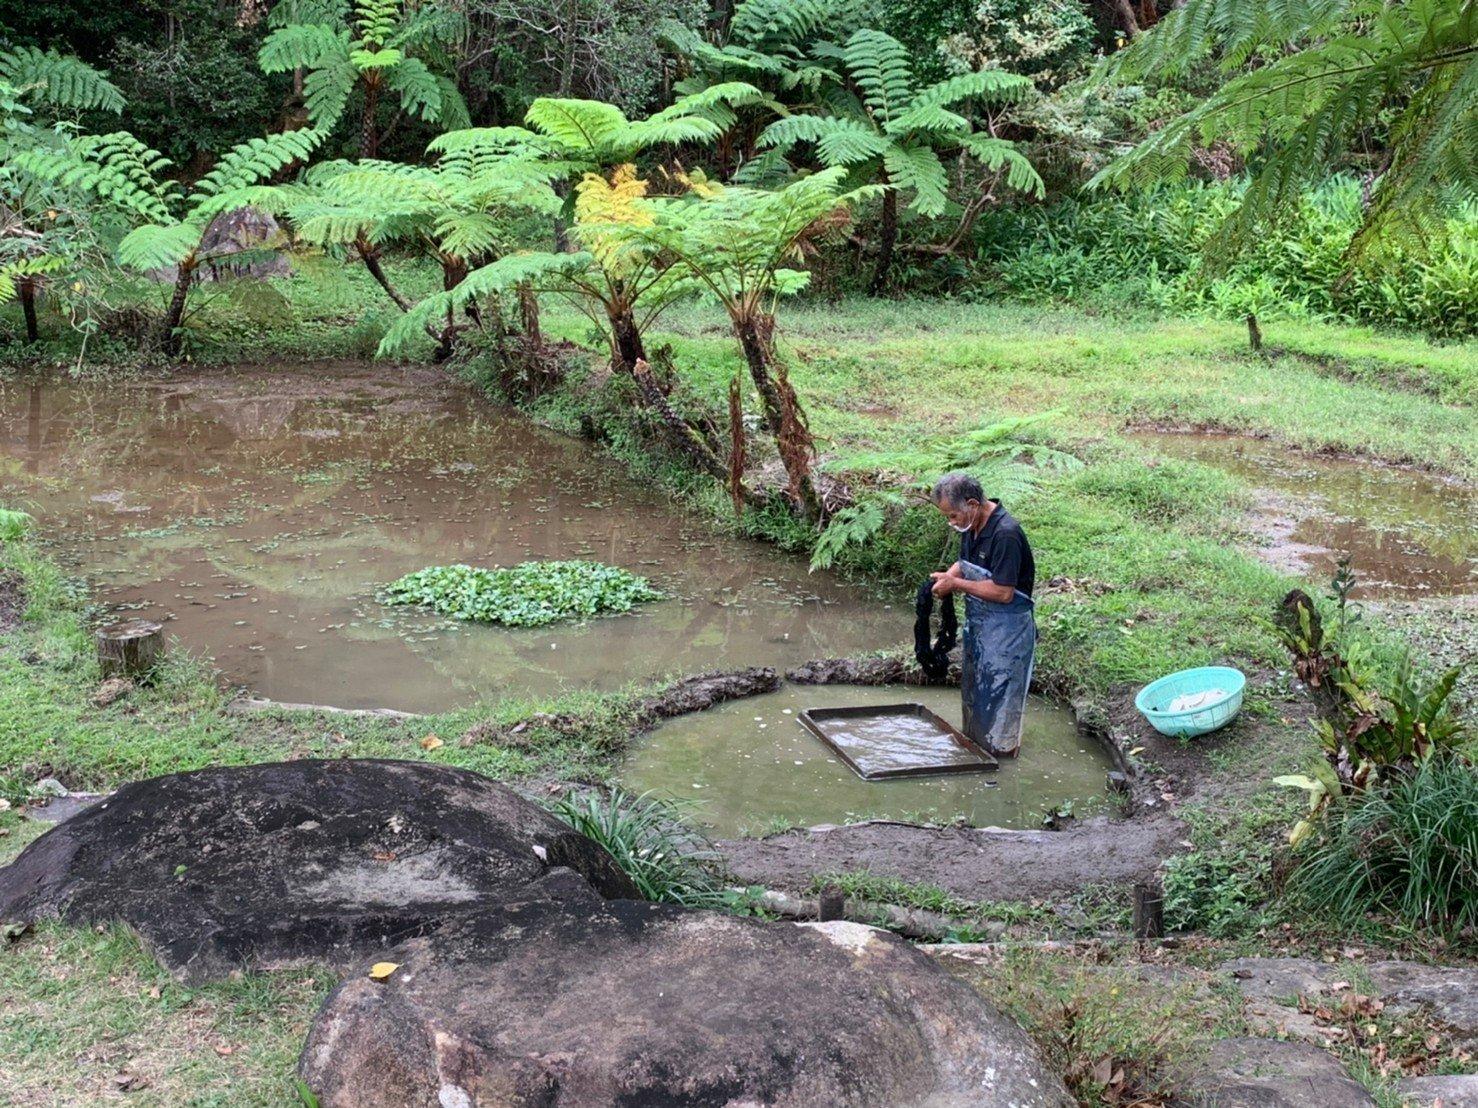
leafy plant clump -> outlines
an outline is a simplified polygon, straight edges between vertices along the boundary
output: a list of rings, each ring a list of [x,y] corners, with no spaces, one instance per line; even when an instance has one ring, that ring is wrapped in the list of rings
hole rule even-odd
[[[645,899],[703,908],[728,908],[735,899],[722,882],[717,856],[709,844],[683,820],[683,808],[674,801],[650,794],[632,795],[617,788],[606,794],[567,795],[550,806],[553,814],[603,847],[631,878]]]
[[[644,578],[613,566],[579,560],[548,562],[526,562],[515,566],[492,569],[462,565],[431,567],[407,575],[386,586],[379,594],[380,602],[391,605],[420,605],[456,619],[527,628],[629,611],[638,603],[660,599],[664,596]]]
[[[1329,815],[1292,877],[1290,892],[1310,907],[1350,921],[1368,913],[1389,913],[1452,935],[1478,926],[1478,770],[1457,755],[1437,755],[1396,776],[1382,788],[1366,790]]]

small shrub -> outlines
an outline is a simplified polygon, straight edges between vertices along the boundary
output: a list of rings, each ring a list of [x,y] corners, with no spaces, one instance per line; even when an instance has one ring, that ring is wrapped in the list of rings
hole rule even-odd
[[[0,541],[13,542],[18,541],[25,536],[33,521],[31,516],[25,512],[0,508]]]
[[[648,794],[634,795],[613,788],[605,797],[595,794],[565,796],[551,805],[551,811],[560,819],[604,848],[637,886],[645,900],[678,903],[688,907],[725,908],[735,899],[724,887],[713,848],[684,822],[682,808],[675,802]]]
[[[1437,755],[1328,811],[1289,882],[1289,894],[1310,908],[1347,920],[1373,913],[1385,913],[1450,935],[1478,927],[1478,770],[1457,755]]]
[[[526,628],[632,610],[635,604],[662,598],[662,594],[644,578],[615,567],[584,561],[528,562],[511,567],[492,569],[462,565],[432,567],[407,575],[385,587],[378,596],[382,603],[423,605],[452,618]]]

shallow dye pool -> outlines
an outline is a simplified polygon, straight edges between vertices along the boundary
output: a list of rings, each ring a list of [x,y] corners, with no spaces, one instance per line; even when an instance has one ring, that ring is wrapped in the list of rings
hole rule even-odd
[[[665,674],[766,664],[779,667],[904,641],[912,610],[874,604],[773,548],[723,537],[584,443],[536,428],[523,416],[488,403],[437,368],[336,364],[287,368],[243,367],[134,383],[0,385],[0,502],[31,511],[56,557],[96,581],[102,601],[117,612],[162,620],[187,649],[212,657],[228,678],[276,700],[430,712],[502,694],[548,694],[562,688],[607,690]],[[597,559],[649,576],[671,597],[627,615],[537,631],[471,626],[376,603],[378,586],[431,564],[505,565],[531,559]]]
[[[998,771],[867,782],[860,779],[797,721],[798,713],[805,709],[920,702],[957,727],[962,719],[958,689],[905,687],[801,686],[787,684],[774,693],[748,698],[670,721],[641,739],[623,768],[623,786],[637,792],[650,790],[694,803],[693,818],[719,837],[764,833],[782,826],[848,822],[871,818],[945,822],[961,819],[975,826],[1039,827],[1046,810],[1072,801],[1080,812],[1086,800],[1103,797],[1110,758],[1096,739],[1079,733],[1071,712],[1046,700],[1031,698],[1020,757],[1002,760]]]

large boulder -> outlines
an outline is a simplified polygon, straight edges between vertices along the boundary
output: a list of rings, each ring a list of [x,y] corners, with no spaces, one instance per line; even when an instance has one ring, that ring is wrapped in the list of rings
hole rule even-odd
[[[657,1105],[793,1108],[1067,1106],[1071,1099],[1022,1031],[975,992],[893,935],[853,923],[791,925],[631,901],[604,902],[562,875],[551,875],[538,899],[503,907],[408,943],[386,960],[398,965],[382,980],[361,969],[331,993],[314,1024],[300,1061],[300,1075],[326,1108],[572,1108]]]
[[[80,922],[119,920],[130,924],[164,965],[186,980],[204,980],[240,967],[269,968],[309,962],[342,967],[358,963],[412,936],[428,934],[453,919],[526,894],[526,887],[557,866],[576,871],[604,896],[636,896],[636,890],[605,851],[532,803],[477,773],[433,764],[384,760],[304,760],[174,774],[128,785],[41,836],[0,873],[0,920],[29,922],[50,916]]]

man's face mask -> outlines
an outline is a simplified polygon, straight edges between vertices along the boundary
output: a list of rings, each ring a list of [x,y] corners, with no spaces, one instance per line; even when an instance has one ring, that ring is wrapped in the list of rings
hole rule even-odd
[[[949,513],[947,517],[949,526],[955,531],[962,534],[971,530],[973,518],[978,505],[973,501],[962,507]]]

